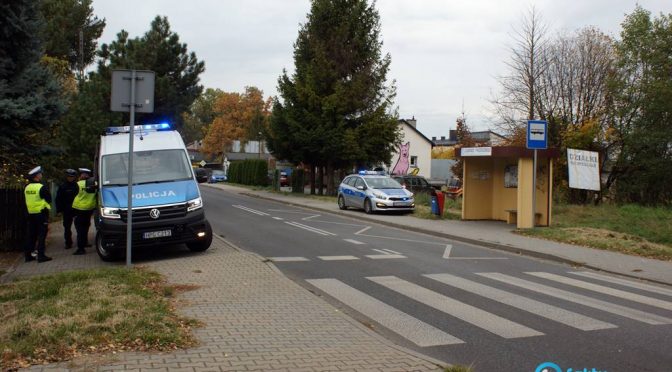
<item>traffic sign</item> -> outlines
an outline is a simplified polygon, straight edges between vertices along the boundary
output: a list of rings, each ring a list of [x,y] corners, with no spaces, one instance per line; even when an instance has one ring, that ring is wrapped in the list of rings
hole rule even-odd
[[[527,140],[526,147],[529,149],[546,149],[548,141],[547,130],[547,122],[544,120],[528,120],[527,125]]]
[[[205,167],[206,163],[207,164],[205,160],[201,160],[201,162],[199,164],[202,166],[200,167]]]

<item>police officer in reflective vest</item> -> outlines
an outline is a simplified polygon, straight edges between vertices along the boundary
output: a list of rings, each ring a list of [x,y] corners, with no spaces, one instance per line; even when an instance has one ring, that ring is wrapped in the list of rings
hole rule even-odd
[[[38,165],[28,173],[28,178],[30,182],[26,187],[24,191],[26,205],[28,213],[28,240],[24,249],[25,261],[27,262],[35,260],[31,253],[37,248],[37,262],[45,262],[53,259],[45,255],[45,242],[48,229],[48,224],[51,196],[47,187],[41,183],[42,177],[42,168]]]
[[[72,254],[77,255],[85,254],[85,247],[90,246],[88,242],[88,233],[93,212],[96,206],[96,190],[87,190],[86,181],[90,176],[92,172],[86,168],[79,168],[80,180],[77,182],[78,186],[78,193],[72,204],[72,208],[74,216],[74,223],[77,234],[77,250]]]
[[[77,171],[73,169],[68,169],[65,171],[66,177],[66,181],[60,185],[57,192],[55,201],[57,213],[62,213],[63,219],[65,249],[71,248],[73,244],[71,228],[73,223],[74,215],[72,208],[73,201],[79,191],[79,187],[77,183]]]

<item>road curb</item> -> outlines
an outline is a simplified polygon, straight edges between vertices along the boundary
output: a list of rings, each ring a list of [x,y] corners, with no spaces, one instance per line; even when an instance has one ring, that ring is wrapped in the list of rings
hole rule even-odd
[[[581,267],[602,272],[662,285],[667,286],[672,286],[672,283],[621,272],[611,270],[551,254],[536,251],[509,245],[500,244],[489,241],[480,240],[416,227],[410,227],[406,225],[383,221],[368,217],[367,215],[355,216],[337,211],[291,202],[254,193],[241,189],[240,194],[302,208],[328,213],[335,215],[371,222],[386,226],[408,231],[419,232],[425,234],[477,245],[521,255],[537,258],[578,267]]]

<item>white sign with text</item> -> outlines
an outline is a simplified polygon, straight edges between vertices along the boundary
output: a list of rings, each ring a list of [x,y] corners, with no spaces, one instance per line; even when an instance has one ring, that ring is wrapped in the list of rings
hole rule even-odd
[[[569,180],[569,187],[572,188],[589,190],[600,191],[600,186],[599,155],[597,152],[572,149],[567,149],[567,153]]]
[[[462,148],[460,153],[462,157],[471,156],[491,156],[492,154],[492,148],[490,147],[465,147],[467,148]]]

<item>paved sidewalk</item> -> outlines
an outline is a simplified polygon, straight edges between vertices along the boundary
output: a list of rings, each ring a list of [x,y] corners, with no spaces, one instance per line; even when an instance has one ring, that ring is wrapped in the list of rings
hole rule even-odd
[[[407,215],[369,215],[357,210],[341,211],[335,203],[284,193],[274,193],[266,191],[256,191],[221,183],[207,186],[234,192],[242,193],[289,204],[332,213],[359,219],[372,221],[399,228],[411,230],[476,244],[570,264],[665,284],[672,285],[672,262],[662,261],[591,248],[561,243],[518,235],[513,233],[515,226],[496,221],[426,220]]]
[[[237,249],[220,238],[215,238],[210,249],[203,253],[192,253],[182,246],[174,247],[158,257],[146,258],[140,263],[165,275],[170,283],[193,284],[199,289],[183,293],[180,298],[188,304],[180,310],[184,315],[201,320],[206,325],[194,331],[201,344],[195,348],[167,353],[123,353],[114,355],[82,357],[66,362],[44,366],[34,366],[29,370],[40,371],[73,370],[190,371],[441,371],[440,362],[394,345],[345,315],[321,299],[285,277],[271,264],[265,263],[262,257]],[[71,269],[89,268],[115,264],[103,263],[91,249],[86,256],[74,256],[60,246],[60,228],[53,223],[47,253],[55,259],[46,263],[21,263],[3,279],[10,280],[16,278]]]

